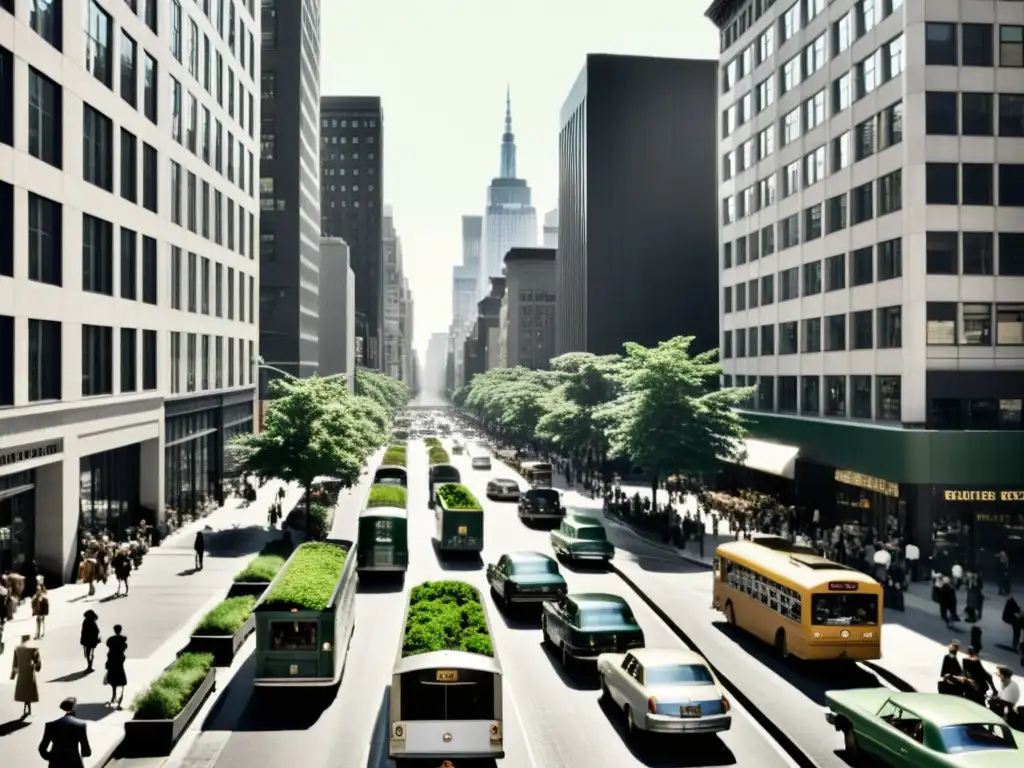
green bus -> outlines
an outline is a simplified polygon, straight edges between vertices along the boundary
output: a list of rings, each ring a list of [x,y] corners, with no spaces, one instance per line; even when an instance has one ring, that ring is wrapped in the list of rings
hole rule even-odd
[[[484,531],[483,508],[466,486],[458,483],[442,483],[435,487],[436,502],[435,509],[435,542],[439,552],[482,552],[484,543]]]
[[[295,550],[254,607],[256,644],[254,685],[259,688],[280,687],[330,687],[338,684],[342,676],[355,621],[356,561],[349,556],[353,543],[345,539],[303,543]]]
[[[374,479],[374,484],[398,485],[404,488],[407,484],[408,473],[405,467],[397,465],[382,465],[375,470]]]
[[[408,539],[407,492],[404,487],[388,484],[372,485],[359,517],[356,548],[357,570],[361,578],[371,574],[397,573],[401,577],[408,568],[409,552]]]

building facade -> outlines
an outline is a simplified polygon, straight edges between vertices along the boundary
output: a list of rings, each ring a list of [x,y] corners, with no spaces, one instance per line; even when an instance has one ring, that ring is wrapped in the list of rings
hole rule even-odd
[[[445,382],[448,350],[448,333],[435,333],[430,336],[427,347],[422,379],[420,383],[422,391],[427,394],[439,397],[445,394],[447,387]]]
[[[557,208],[547,212],[544,216],[542,238],[542,246],[546,248],[557,248],[558,240],[558,220],[559,214]]]
[[[350,265],[356,277],[356,316],[361,365],[377,370],[383,365],[384,276],[382,234],[383,190],[383,115],[380,97],[362,96],[323,96],[320,105],[320,134],[321,232],[326,236],[343,238],[350,247]]]
[[[521,366],[532,369],[547,369],[554,354],[555,340],[555,310],[556,306],[555,287],[556,276],[555,272],[556,250],[552,248],[512,248],[505,257],[505,290],[502,302],[500,329],[501,367]]]
[[[130,4],[91,1],[32,8],[26,3],[0,3],[0,570],[28,571],[34,564],[52,586],[73,577],[82,536],[107,530],[117,540],[142,519],[161,525],[171,511],[196,512],[222,500],[226,441],[253,426],[253,362],[258,335],[253,298],[259,273],[255,242],[259,216],[254,176],[259,118],[254,76],[259,70],[260,21],[246,2],[207,17],[191,2]],[[232,101],[223,99],[230,80]]]
[[[590,54],[562,109],[559,143],[559,175],[556,354],[580,350],[600,354],[621,353],[623,343],[631,341],[649,346],[678,335],[695,336],[694,351],[712,348],[717,342],[716,215],[713,198],[704,192],[715,185],[715,113],[717,76],[715,62]]]
[[[301,378],[315,373],[318,367],[320,236],[320,213],[318,121],[320,98],[320,0],[283,1],[265,0],[261,4],[262,38],[259,188],[261,214],[259,236],[261,278],[259,294],[260,334],[259,354],[267,364]],[[261,396],[265,399],[266,381],[279,375],[269,368],[261,371]],[[232,84],[229,73],[227,101],[232,102]]]
[[[831,523],[874,528],[880,535],[912,541],[946,573],[952,561],[991,570],[997,553],[1005,548],[1016,568],[1024,561],[1024,435],[1021,415],[1024,381],[1024,97],[1020,92],[1024,50],[1024,19],[1019,2],[803,1],[795,3],[714,2],[707,13],[722,30],[719,143],[721,318],[724,385],[756,387],[749,413],[754,437],[767,441],[744,471],[746,483],[772,481]]]
[[[356,367],[355,320],[355,276],[349,265],[350,251],[345,241],[339,238],[322,238],[320,242],[321,265],[319,290],[323,298],[320,309],[319,373],[323,376],[345,374],[350,391],[354,391]]]

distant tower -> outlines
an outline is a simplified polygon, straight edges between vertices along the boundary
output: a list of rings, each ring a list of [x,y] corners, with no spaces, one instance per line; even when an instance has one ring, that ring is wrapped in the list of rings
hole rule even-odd
[[[499,178],[508,179],[516,179],[516,147],[512,124],[510,89],[507,84],[506,93],[506,106],[505,123],[501,149],[501,166]]]

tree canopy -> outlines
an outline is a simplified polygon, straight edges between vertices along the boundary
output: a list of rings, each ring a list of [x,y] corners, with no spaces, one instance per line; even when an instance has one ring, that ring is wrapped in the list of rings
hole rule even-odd
[[[359,368],[355,376],[354,389],[356,395],[369,398],[381,406],[392,418],[409,403],[410,394],[407,386],[383,373],[363,368]]]

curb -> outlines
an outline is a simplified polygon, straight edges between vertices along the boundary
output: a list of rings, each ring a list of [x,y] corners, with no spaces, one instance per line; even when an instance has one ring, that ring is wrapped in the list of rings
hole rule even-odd
[[[817,768],[817,764],[798,747],[795,742],[741,691],[721,669],[711,664],[705,656],[705,660],[728,692],[750,715],[800,768]],[[613,560],[609,564],[610,568],[669,628],[691,650],[700,653],[700,649],[676,622],[628,576],[621,571]]]
[[[713,565],[686,551],[663,543],[650,538],[627,524],[614,517],[609,517],[602,509],[602,513],[605,520],[618,527],[624,529],[652,546],[655,546],[667,553],[709,570],[713,569]]]
[[[917,692],[916,688],[897,676],[889,670],[882,666],[870,661],[861,661],[859,663],[884,680],[902,693],[910,693]]]

